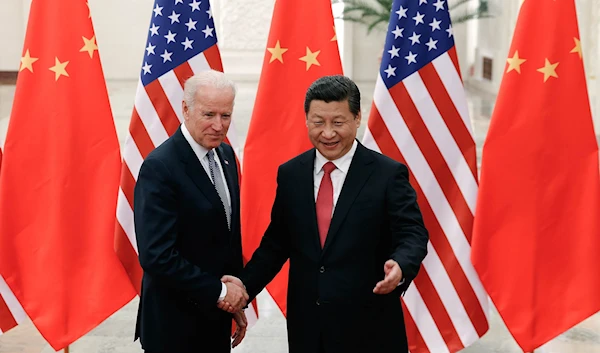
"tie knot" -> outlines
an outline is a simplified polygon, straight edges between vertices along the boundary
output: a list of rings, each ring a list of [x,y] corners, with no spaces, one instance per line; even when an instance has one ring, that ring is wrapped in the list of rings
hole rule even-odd
[[[209,159],[209,160],[214,158],[214,150],[209,150],[207,154],[207,155]]]
[[[327,162],[322,168],[325,174],[329,174],[336,169],[336,168],[335,164],[331,162]]]

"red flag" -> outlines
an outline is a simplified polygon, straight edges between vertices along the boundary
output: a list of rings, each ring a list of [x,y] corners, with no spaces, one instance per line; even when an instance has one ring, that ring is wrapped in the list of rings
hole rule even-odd
[[[23,320],[25,316],[22,308],[6,284],[1,275],[0,277],[0,335],[15,327]],[[2,151],[0,148],[0,166],[1,168],[2,156]]]
[[[0,273],[40,332],[55,350],[65,347],[89,331],[133,298],[135,292],[114,250],[113,239],[120,170],[119,144],[113,122],[88,6],[83,1],[32,1],[20,72],[17,83],[13,108],[5,144],[3,167],[0,179]]]
[[[314,0],[310,2],[284,0],[276,2],[255,105],[244,149],[244,166],[241,192],[243,248],[244,257],[248,260],[257,248],[270,220],[270,212],[275,196],[277,167],[281,164],[312,147],[307,134],[303,104],[306,91],[313,81],[323,76],[343,73],[342,69],[330,0]],[[286,303],[288,263],[267,288],[284,314],[286,313]]]
[[[503,79],[483,151],[480,187],[474,226],[472,261],[484,285],[510,331],[523,350],[531,351],[600,310],[600,277],[597,269],[600,250],[600,188],[598,153],[588,98],[574,0],[561,1],[525,1],[520,12],[509,56],[507,69]]]

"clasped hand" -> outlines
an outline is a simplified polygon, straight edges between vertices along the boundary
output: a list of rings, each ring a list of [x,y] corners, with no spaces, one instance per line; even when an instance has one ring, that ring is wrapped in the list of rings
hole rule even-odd
[[[241,280],[233,276],[222,276],[221,281],[227,286],[227,293],[224,299],[218,302],[217,306],[222,310],[232,313],[236,313],[242,310],[247,304],[249,297],[243,284]]]
[[[242,341],[245,336],[247,327],[247,320],[243,309],[247,304],[249,297],[241,280],[232,276],[222,276],[221,281],[227,286],[227,293],[224,299],[217,303],[218,308],[233,314],[233,317],[236,323],[236,329],[232,336],[233,341],[232,344],[232,348],[235,348]]]

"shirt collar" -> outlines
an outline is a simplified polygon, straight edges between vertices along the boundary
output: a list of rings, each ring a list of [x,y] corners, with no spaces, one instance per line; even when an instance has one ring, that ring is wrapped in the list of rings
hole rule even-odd
[[[182,124],[181,127],[182,134],[189,144],[199,160],[202,160],[207,154],[209,150],[204,147],[195,141],[191,135],[185,124]]]
[[[345,174],[347,174],[352,160],[357,148],[358,143],[355,139],[350,150],[343,156],[337,159],[332,161],[337,169],[341,170]],[[318,150],[316,150],[315,167],[315,174],[321,173],[323,165],[330,161],[322,155]]]

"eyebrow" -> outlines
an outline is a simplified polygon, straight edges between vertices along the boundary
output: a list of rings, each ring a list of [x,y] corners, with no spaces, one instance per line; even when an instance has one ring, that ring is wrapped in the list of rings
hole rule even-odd
[[[316,114],[315,114],[310,117],[316,118],[314,117],[322,119],[324,118],[320,115]],[[334,119],[341,118],[345,118],[345,116],[343,115],[337,115],[332,118]]]
[[[204,110],[200,112],[203,114],[214,114],[217,112],[210,110]],[[229,111],[221,113],[222,115],[229,114],[227,115],[232,115],[232,111]]]

